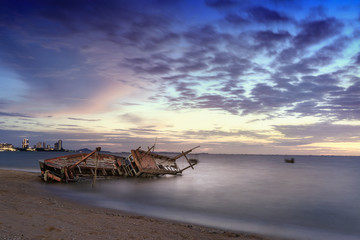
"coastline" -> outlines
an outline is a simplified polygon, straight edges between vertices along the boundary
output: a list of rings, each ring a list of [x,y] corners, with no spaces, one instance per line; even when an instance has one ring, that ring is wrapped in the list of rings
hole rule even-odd
[[[228,231],[167,220],[141,216],[123,212],[117,210],[95,207],[82,204],[50,194],[41,188],[41,184],[46,184],[38,177],[39,173],[0,169],[0,239],[232,239],[255,240],[276,240],[273,238],[252,234]]]

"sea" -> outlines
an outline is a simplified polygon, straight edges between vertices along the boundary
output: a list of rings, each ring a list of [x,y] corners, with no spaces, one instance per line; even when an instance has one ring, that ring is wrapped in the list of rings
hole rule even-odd
[[[154,178],[124,178],[98,179],[94,189],[90,179],[71,184],[41,183],[40,185],[49,192],[81,203],[125,211],[131,213],[223,229],[298,240],[302,239],[313,240],[351,240],[360,239],[360,156],[302,156],[209,154],[199,154],[199,163],[193,169],[189,168],[180,176],[169,176]],[[0,168],[11,169],[34,172],[40,172],[38,161],[53,157],[68,154],[52,152],[0,152]],[[295,163],[285,163],[284,158],[295,157]],[[179,164],[182,168],[187,162],[183,159]]]

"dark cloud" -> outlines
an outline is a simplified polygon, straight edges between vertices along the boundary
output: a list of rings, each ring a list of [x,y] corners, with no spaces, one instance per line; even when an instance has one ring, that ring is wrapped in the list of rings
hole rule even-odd
[[[300,61],[300,62],[283,66],[279,68],[280,71],[287,75],[291,75],[298,74],[298,73],[305,74],[316,73],[318,69],[310,65],[305,61]]]
[[[289,96],[289,91],[280,91],[280,90],[265,84],[258,84],[251,90],[251,97],[242,101],[242,106],[243,114],[256,113],[264,113],[272,111],[272,110],[291,105],[292,102],[297,101],[293,98],[299,98],[299,96],[293,96],[295,95]]]
[[[335,36],[340,33],[344,26],[345,25],[335,18],[327,18],[325,19],[307,22],[305,22],[300,25],[301,31],[294,37],[293,42],[296,48],[305,48],[310,46],[321,42]]]
[[[179,67],[178,69],[177,67],[177,71],[183,72],[185,73],[189,73],[189,72],[205,70],[208,68],[208,65],[204,63],[200,62],[195,62]]]
[[[137,58],[125,58],[124,60],[129,63],[132,64],[140,65],[141,64],[148,64],[148,59],[144,57],[141,57]]]
[[[232,38],[232,36],[228,34],[219,33],[213,26],[209,25],[193,28],[190,30],[184,33],[184,38],[190,43],[201,48],[211,48],[224,41],[226,42]]]
[[[154,127],[146,128],[130,128],[129,131],[134,134],[138,135],[139,134],[143,134],[156,133],[158,132],[156,128],[156,126],[152,126]]]
[[[20,117],[31,118],[31,116],[24,114],[20,113],[4,112],[0,112],[0,116],[7,117]]]
[[[300,140],[305,138],[312,137],[312,139],[306,143],[314,142],[333,141],[331,140],[327,140],[328,138],[335,139],[339,140],[339,142],[344,141],[354,141],[350,139],[358,139],[359,137],[357,133],[360,131],[360,126],[356,126],[339,124],[332,124],[328,122],[322,122],[320,123],[304,125],[288,125],[274,126],[275,130],[283,134],[285,138],[297,138]]]
[[[245,18],[234,13],[229,13],[225,18],[226,21],[232,24],[240,26],[247,24],[249,24],[249,20],[248,20]]]
[[[351,42],[352,41],[351,38],[350,38],[346,36],[342,36],[338,37],[333,41],[327,45],[318,50],[316,54],[321,56],[325,55],[329,56],[340,57],[342,53]]]
[[[330,99],[328,103],[324,108],[332,113],[330,114],[334,116],[338,119],[360,119],[360,82],[356,82],[343,91],[338,91],[332,94]]]
[[[167,65],[163,64],[159,64],[159,65],[154,66],[147,69],[144,69],[144,73],[145,72],[152,74],[165,74],[171,71],[173,69]]]
[[[215,8],[222,8],[233,7],[237,5],[238,4],[237,1],[233,0],[206,0],[205,2],[207,6],[209,6]]]
[[[312,76],[303,76],[302,78],[304,82],[311,82],[317,84],[321,86],[327,86],[331,85],[336,86],[336,85],[339,81],[339,79],[335,78],[333,75],[329,74],[320,74],[322,75]]]
[[[230,96],[234,96],[238,97],[245,93],[245,91],[242,87],[239,81],[234,80],[230,80],[223,83],[222,84],[223,88],[222,86],[221,91],[226,93],[226,95]]]
[[[89,121],[90,122],[99,121],[102,119],[90,119],[78,118],[70,117],[67,119],[71,120],[82,121]]]
[[[192,84],[190,85],[189,83],[185,82],[178,82],[175,89],[181,96],[181,97],[191,99],[195,98],[197,94],[197,92],[190,87],[192,87],[195,85],[193,84],[197,85],[197,83]]]
[[[157,62],[158,58],[152,57],[147,58],[143,57],[144,58],[126,58],[124,59],[124,63],[122,65],[127,67],[131,69],[136,73],[141,73],[156,74],[154,75],[161,74],[165,74],[169,73],[172,69],[170,65],[170,63],[166,62],[161,59]]]
[[[293,109],[289,110],[288,112],[296,113],[300,113],[303,116],[311,116],[318,117],[322,115],[322,113],[318,108],[318,103],[317,103],[314,101],[306,101],[304,102],[299,102],[294,105]]]
[[[289,47],[282,50],[277,56],[274,62],[277,64],[280,63],[284,64],[285,63],[292,63],[295,58],[299,55],[299,50],[293,47]]]
[[[77,128],[81,127],[79,125],[67,124],[58,124],[58,126],[65,127],[70,127],[67,129]]]
[[[231,53],[219,52],[217,52],[211,60],[209,65],[211,65],[214,67],[209,71],[216,73],[221,73],[223,77],[224,76],[228,76],[233,79],[236,79],[241,76],[245,74],[245,72],[249,72],[255,67],[253,63],[247,59],[243,58],[241,58]]]
[[[216,54],[215,52],[213,59],[211,60],[211,64],[220,65],[226,65],[228,64],[236,61],[237,57],[230,53],[226,52],[217,52]]]
[[[145,51],[152,52],[161,49],[165,45],[176,44],[180,39],[179,34],[166,30],[166,26],[156,26],[159,28],[157,29],[148,30],[148,32],[144,31],[139,25],[138,29],[134,29],[119,36],[111,39],[111,40],[120,45],[128,45]],[[164,19],[160,21],[166,21]],[[158,33],[153,33],[153,31]]]
[[[171,108],[180,110],[181,109],[187,109],[191,108],[221,110],[229,112],[234,114],[238,114],[238,103],[236,99],[228,98],[227,97],[214,94],[205,94],[198,96],[196,93],[196,97],[192,90],[188,90],[186,97],[181,96],[179,97],[173,97],[167,96],[167,100],[169,103]]]
[[[223,137],[234,136],[238,137],[242,136],[247,137],[252,137],[265,139],[269,137],[270,136],[265,133],[245,130],[235,130],[231,131],[217,130],[212,130],[208,131],[204,130],[194,131],[196,130],[193,130],[189,131],[185,131],[183,134],[187,136],[194,137],[207,138],[212,137],[210,138]]]
[[[260,113],[265,113],[269,114],[279,112],[279,110],[283,110],[285,114],[289,115],[298,114],[305,116],[313,115],[314,116],[323,116],[334,117],[337,119],[346,119],[346,115],[337,114],[335,109],[328,110],[327,105],[333,105],[331,96],[340,96],[345,90],[337,85],[339,81],[334,74],[321,74],[323,75],[305,76],[301,79],[293,78],[286,78],[276,75],[272,76],[273,83],[277,85],[272,86],[262,83],[256,85],[251,91],[249,96],[239,95],[237,110],[243,114]]]
[[[300,52],[294,48],[286,49],[281,52],[278,56],[276,60],[284,64],[278,69],[285,74],[290,74],[290,75],[298,73],[307,74],[312,73],[316,73],[320,66],[321,67],[326,66],[331,64],[340,57],[342,57],[342,53],[346,47],[349,42],[349,38],[345,37],[340,37],[316,51],[311,55],[307,57],[302,57],[298,62],[292,63],[292,61]]]
[[[277,45],[286,45],[287,41],[292,37],[288,31],[283,31],[275,32],[268,30],[266,31],[259,31],[255,33],[254,32],[253,38],[255,42],[255,48],[258,49],[266,49],[272,53],[276,53]]]
[[[177,74],[179,75],[175,75],[164,77],[162,77],[162,79],[168,82],[173,82],[171,81],[177,82],[177,81],[185,79],[189,77],[189,75],[185,74]]]
[[[248,11],[250,18],[258,22],[263,23],[272,23],[289,22],[292,20],[284,14],[280,13],[280,12],[269,9],[261,6],[257,6],[257,7],[250,8]]]
[[[356,57],[355,64],[360,64],[360,53],[358,53]]]
[[[299,114],[302,116],[315,116],[322,117],[333,120],[356,119],[360,118],[360,112],[357,107],[360,103],[359,101],[360,93],[359,83],[355,83],[347,89],[337,86],[338,80],[332,75],[324,74],[326,75],[312,76],[307,76],[303,77],[303,81],[295,85],[288,84],[286,87],[288,94],[293,93],[293,97],[288,100],[293,102],[294,106],[286,111],[290,114]]]
[[[239,106],[239,102],[234,98],[229,98],[218,95],[213,95],[207,94],[196,98],[196,107],[199,108],[217,109],[221,110],[225,110],[229,112],[234,114],[238,114]]]

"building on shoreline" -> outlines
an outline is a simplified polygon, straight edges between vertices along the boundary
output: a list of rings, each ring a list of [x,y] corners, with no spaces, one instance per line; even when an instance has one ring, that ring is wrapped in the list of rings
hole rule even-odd
[[[59,141],[55,143],[54,146],[54,150],[61,151],[63,150],[62,144],[62,140],[57,140]]]
[[[16,148],[13,148],[15,147],[11,144],[5,143],[0,143],[0,151],[16,151]]]

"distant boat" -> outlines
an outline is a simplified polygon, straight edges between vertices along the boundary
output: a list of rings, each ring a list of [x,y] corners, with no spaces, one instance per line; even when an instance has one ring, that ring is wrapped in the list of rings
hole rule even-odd
[[[295,159],[293,158],[286,158],[283,160],[287,163],[295,163]]]

